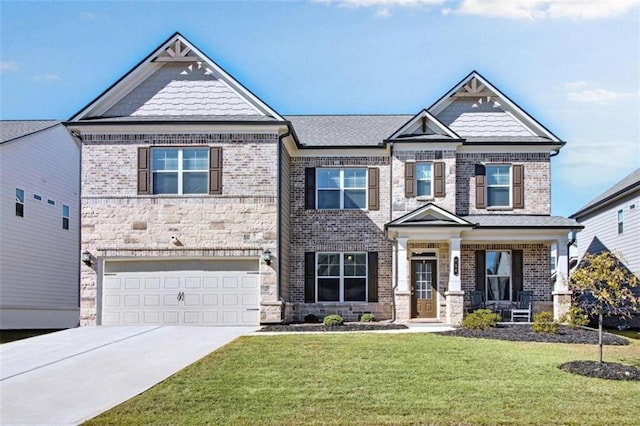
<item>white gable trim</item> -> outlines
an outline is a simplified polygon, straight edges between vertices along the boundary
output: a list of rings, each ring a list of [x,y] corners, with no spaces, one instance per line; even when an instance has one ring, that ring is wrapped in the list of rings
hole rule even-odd
[[[451,225],[468,226],[473,226],[475,225],[452,213],[432,203],[429,203],[389,223],[386,227],[392,227],[405,224],[412,224],[422,217],[434,216],[444,218],[442,219],[451,223]]]
[[[166,61],[154,62],[159,58],[167,58],[165,51],[175,45],[177,40],[189,49],[188,54],[175,60],[184,63],[186,58],[191,62],[199,62],[204,63],[206,68],[210,71],[231,90],[247,101],[258,115],[274,117],[277,121],[286,121],[278,113],[261,100],[187,40],[180,33],[176,33],[144,59],[124,76],[72,117],[69,121],[77,121],[102,115],[161,67]]]
[[[427,110],[434,115],[437,115],[452,103],[455,94],[472,80],[475,78],[480,83],[485,86],[483,90],[491,91],[499,99],[504,110],[535,135],[546,137],[555,142],[561,142],[561,140],[537,121],[530,115],[490,83],[476,71],[473,71],[461,81],[442,97],[431,106]]]
[[[410,128],[414,127],[423,117],[427,119],[427,126],[439,134],[443,134],[455,140],[461,140],[459,135],[445,125],[427,110],[425,108],[417,114],[389,137],[389,140],[394,140],[408,132]]]

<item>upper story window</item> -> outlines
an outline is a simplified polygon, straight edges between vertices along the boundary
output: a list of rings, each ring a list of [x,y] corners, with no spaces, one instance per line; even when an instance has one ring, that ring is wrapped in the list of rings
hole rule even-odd
[[[486,167],[487,179],[487,207],[511,207],[511,167],[508,165],[489,165]]]
[[[431,163],[418,162],[416,165],[416,196],[421,197],[433,197],[433,164]]]
[[[617,226],[618,234],[619,234],[623,233],[624,228],[623,224],[624,220],[624,215],[623,210],[618,210],[617,215]]]
[[[366,208],[367,179],[367,169],[363,168],[347,168],[343,169],[335,168],[317,168],[317,209],[362,209]]]
[[[62,210],[62,227],[65,231],[69,229],[69,223],[70,211],[69,206],[65,205],[63,205]]]
[[[17,188],[16,187],[15,193],[16,197],[15,204],[15,208],[16,216],[23,217],[24,217],[24,190]]]
[[[209,168],[209,150],[206,148],[154,148],[152,151],[152,188],[153,194],[204,194],[208,193]]]
[[[487,301],[510,301],[512,289],[511,270],[511,253],[508,251],[486,251],[486,277]]]

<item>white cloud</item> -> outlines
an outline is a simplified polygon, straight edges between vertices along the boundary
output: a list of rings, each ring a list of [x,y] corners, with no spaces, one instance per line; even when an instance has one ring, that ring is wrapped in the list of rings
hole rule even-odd
[[[518,0],[464,0],[455,11],[457,13],[511,19],[523,19],[527,20],[567,18],[574,19],[594,19],[611,17],[623,14],[640,4],[640,0]]]
[[[408,7],[426,5],[437,5],[445,3],[448,0],[320,0],[321,3],[329,4],[333,4],[333,3],[346,6],[357,7],[382,7],[399,6]]]
[[[626,171],[636,169],[640,156],[640,147],[636,141],[626,140],[609,141],[603,140],[574,140],[569,142],[558,157],[559,161],[557,171],[559,179],[577,193],[597,195],[597,191],[593,191],[593,187],[601,187],[603,179],[612,176],[619,176]]]
[[[564,84],[564,88],[567,89],[575,89],[587,86],[589,84],[585,81],[575,81],[573,82],[568,82]]]
[[[9,61],[0,61],[0,72],[11,71],[13,71],[19,69],[19,65],[17,62]]]
[[[46,74],[41,76],[36,76],[32,78],[36,81],[53,81],[61,79],[59,78],[61,77],[57,74],[51,73],[50,74]]]
[[[570,101],[592,103],[606,103],[636,96],[638,95],[634,93],[626,93],[616,92],[604,89],[587,89],[581,91],[571,92],[567,93],[567,99]]]
[[[97,14],[96,14],[92,12],[83,12],[82,14],[81,12],[81,17],[86,20],[93,20],[97,18]]]

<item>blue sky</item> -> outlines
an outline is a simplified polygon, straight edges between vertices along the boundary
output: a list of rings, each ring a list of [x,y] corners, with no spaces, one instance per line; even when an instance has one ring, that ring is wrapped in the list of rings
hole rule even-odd
[[[569,215],[640,165],[640,0],[367,0],[178,2],[174,1],[0,1],[0,118],[5,119],[68,119],[134,66],[176,30],[281,114],[415,113],[431,104],[474,69],[568,144],[552,162],[552,214]]]

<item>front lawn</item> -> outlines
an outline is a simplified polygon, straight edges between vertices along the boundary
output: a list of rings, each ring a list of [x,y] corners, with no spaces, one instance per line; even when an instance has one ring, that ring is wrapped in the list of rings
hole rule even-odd
[[[248,336],[237,340],[206,357],[146,392],[92,420],[86,424],[390,424],[638,424],[639,382],[622,382],[582,377],[558,370],[557,365],[572,360],[597,358],[597,348],[591,345],[579,345],[512,342],[441,336],[434,334],[359,334]],[[634,341],[630,346],[605,347],[604,360],[640,364],[640,342]]]

